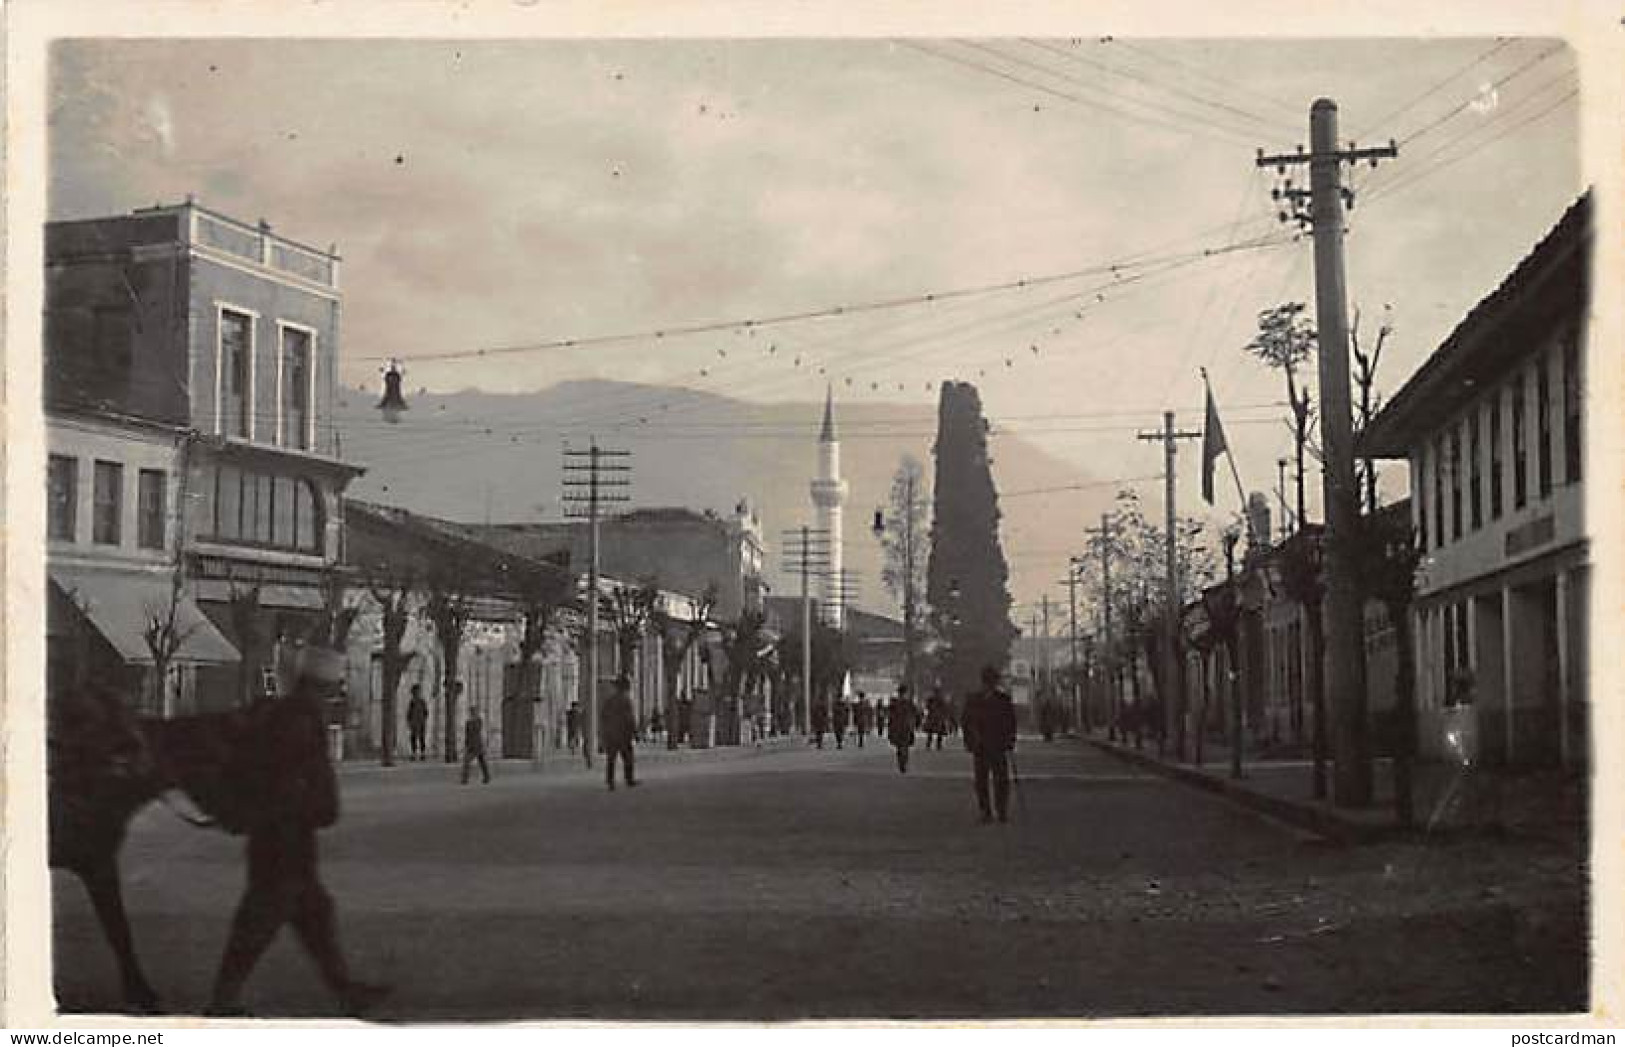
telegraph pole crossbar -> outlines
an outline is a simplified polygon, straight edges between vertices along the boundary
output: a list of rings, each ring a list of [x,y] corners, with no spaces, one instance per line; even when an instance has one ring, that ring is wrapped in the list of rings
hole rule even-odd
[[[1174,411],[1164,411],[1162,430],[1140,433],[1137,438],[1142,441],[1161,441],[1164,452],[1165,507],[1165,607],[1164,682],[1170,693],[1166,695],[1164,712],[1165,734],[1173,733],[1176,757],[1184,759],[1186,746],[1185,700],[1182,667],[1178,654],[1179,608],[1181,587],[1176,538],[1176,468],[1177,442],[1182,439],[1202,439],[1201,430],[1176,430]]]
[[[600,595],[599,524],[603,506],[628,502],[631,466],[621,460],[630,458],[630,451],[601,448],[593,438],[585,451],[565,448],[562,468],[566,517],[589,520],[588,624],[585,642],[587,650],[587,705],[582,742],[584,763],[592,768],[592,755],[599,732],[598,679],[599,675],[598,632]]]

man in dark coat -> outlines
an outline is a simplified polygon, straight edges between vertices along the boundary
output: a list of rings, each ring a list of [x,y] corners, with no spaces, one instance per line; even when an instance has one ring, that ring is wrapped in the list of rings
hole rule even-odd
[[[413,684],[411,688],[411,697],[407,706],[406,717],[408,727],[411,759],[422,761],[426,759],[426,744],[428,713],[428,707],[422,695],[421,685]]]
[[[822,750],[823,747],[823,737],[828,728],[829,713],[826,703],[820,699],[815,699],[811,712],[811,729],[813,736],[812,743]]]
[[[380,1000],[388,990],[352,978],[338,941],[335,906],[318,875],[317,831],[335,824],[339,814],[337,784],[327,753],[323,704],[344,676],[343,653],[313,646],[297,653],[288,669],[293,679],[285,698],[263,701],[246,712],[257,719],[235,770],[236,786],[243,800],[222,812],[221,827],[247,835],[248,882],[238,905],[207,1009],[213,1015],[242,1015],[241,991],[252,969],[284,923],[290,924],[317,965],[325,982],[350,1013],[361,1013]]]
[[[849,703],[843,699],[837,699],[834,704],[833,723],[833,728],[832,732],[838,749],[844,748],[844,739],[849,726],[851,710]]]
[[[866,735],[872,730],[873,710],[864,692],[859,690],[853,713],[855,733],[858,747],[863,749]]]
[[[975,791],[983,823],[992,822],[995,811],[1000,822],[1007,821],[1010,783],[1009,756],[1016,743],[1016,719],[1012,697],[999,688],[1000,674],[996,668],[987,665],[982,671],[982,688],[967,699],[963,719],[965,746],[973,755]],[[993,798],[989,804],[989,776],[993,778]]]
[[[573,754],[580,739],[580,707],[578,702],[572,701],[565,711],[565,731],[568,750]]]
[[[888,704],[887,738],[895,748],[899,773],[907,773],[909,751],[915,740],[916,709],[909,697],[908,684],[899,684],[897,697]]]
[[[464,752],[461,777],[462,784],[467,784],[473,763],[477,761],[481,771],[483,783],[489,783],[491,778],[487,761],[483,721],[477,706],[470,702],[464,733]],[[457,686],[460,694],[462,687],[460,682]]]
[[[946,732],[946,703],[939,689],[934,689],[927,699],[925,714],[924,729],[926,736],[926,749],[934,748],[941,750],[943,746],[943,739]]]
[[[606,763],[606,781],[608,789],[613,791],[615,787],[615,770],[617,758],[622,762],[625,785],[635,787],[633,744],[636,722],[636,716],[630,696],[630,680],[625,676],[620,676],[615,681],[611,691],[603,700],[600,712],[600,728]]]

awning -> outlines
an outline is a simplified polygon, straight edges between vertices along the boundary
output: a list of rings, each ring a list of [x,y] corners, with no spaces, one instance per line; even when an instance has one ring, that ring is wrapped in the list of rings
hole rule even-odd
[[[54,567],[49,570],[52,581],[86,617],[128,663],[151,664],[154,660],[144,634],[154,614],[167,616],[171,600],[171,584],[168,575],[80,568]],[[200,610],[190,596],[182,594],[175,606],[176,627],[182,638],[174,659],[177,663],[220,664],[240,662],[240,654]]]

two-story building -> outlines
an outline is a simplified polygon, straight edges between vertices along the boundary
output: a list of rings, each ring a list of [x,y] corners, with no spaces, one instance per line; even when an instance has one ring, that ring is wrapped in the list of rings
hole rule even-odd
[[[48,223],[45,234],[45,389],[54,501],[64,504],[69,489],[87,498],[94,516],[112,513],[115,489],[136,514],[163,511],[170,521],[171,559],[184,583],[177,598],[200,611],[239,655],[216,665],[199,661],[183,689],[202,708],[241,701],[264,680],[278,641],[309,628],[322,605],[322,585],[340,558],[343,489],[361,470],[340,460],[332,416],[340,319],[339,256],[274,233],[264,221],[250,225],[208,210],[189,200],[183,204],[139,210],[129,215]],[[114,626],[112,607],[151,603],[120,592],[129,579],[98,572],[90,581],[66,537],[53,540],[50,561],[57,594],[98,592],[101,632],[138,630],[139,622]],[[130,542],[146,562],[154,559],[135,530],[116,543],[100,540],[92,518],[87,543],[98,554]],[[152,457],[156,430],[171,444],[161,463]]]
[[[1482,758],[1507,764],[1578,763],[1586,761],[1589,711],[1587,690],[1589,554],[1584,508],[1585,350],[1593,205],[1587,192],[1498,287],[1472,310],[1377,416],[1363,439],[1363,453],[1409,460],[1413,524],[1423,551],[1414,616],[1423,751],[1442,752],[1448,729],[1460,737],[1465,711]]]

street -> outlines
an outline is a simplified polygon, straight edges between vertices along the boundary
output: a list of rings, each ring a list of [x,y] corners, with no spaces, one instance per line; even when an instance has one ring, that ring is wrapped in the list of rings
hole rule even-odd
[[[1578,1010],[1587,1006],[1585,880],[1574,856],[1549,845],[1476,839],[1339,848],[1071,741],[1023,740],[1017,752],[1023,783],[1009,825],[978,826],[964,751],[916,752],[907,777],[872,738],[866,749],[814,750],[797,740],[756,751],[687,752],[643,761],[641,789],[605,791],[599,770],[532,770],[527,763],[499,764],[493,784],[458,786],[454,769],[440,764],[345,768],[343,820],[323,837],[325,880],[339,903],[342,934],[358,976],[392,982],[396,991],[375,1017],[388,1021],[519,1018],[685,1019],[910,1018]],[[188,827],[159,805],[138,817],[124,855],[124,882],[139,950],[169,1008],[195,1012],[204,1003],[243,874],[240,840]],[[62,1011],[107,1010],[118,1006],[118,978],[83,891],[69,875],[53,871],[55,976]],[[335,1014],[310,962],[285,931],[249,982],[246,1004],[259,1016]]]

